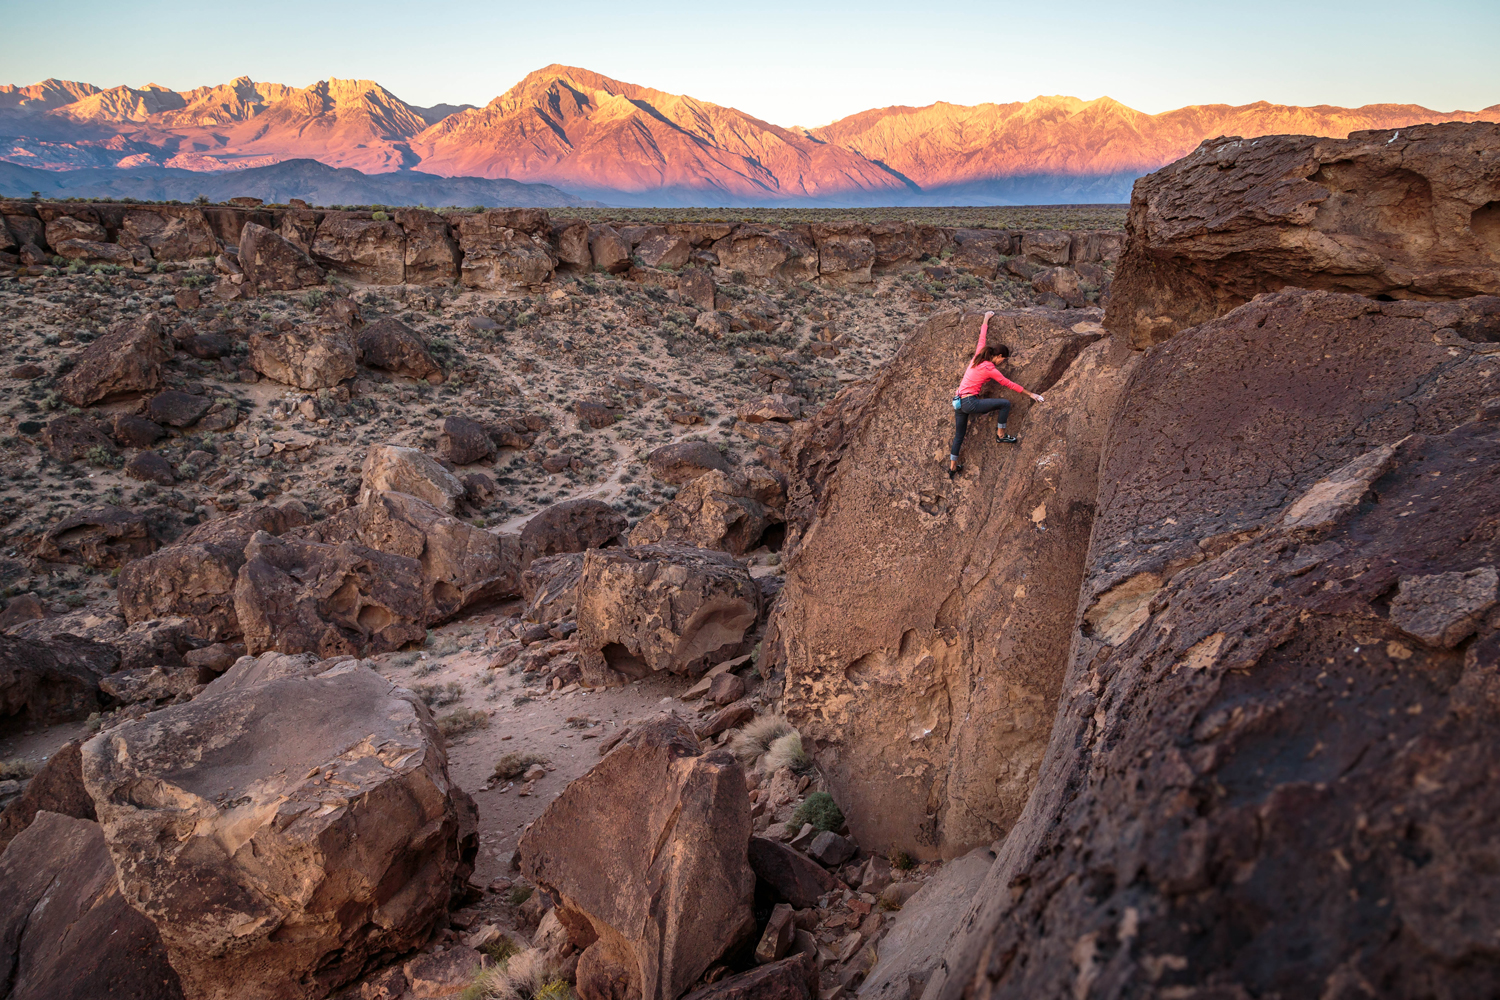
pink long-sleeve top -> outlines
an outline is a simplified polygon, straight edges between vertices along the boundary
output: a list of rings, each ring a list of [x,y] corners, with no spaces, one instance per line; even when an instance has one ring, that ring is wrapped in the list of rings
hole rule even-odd
[[[956,395],[962,397],[976,395],[981,392],[986,382],[993,380],[1014,391],[1025,394],[1026,389],[1004,376],[992,362],[987,361],[977,365],[973,362],[985,348],[987,333],[987,321],[982,325],[975,354],[960,383]]]

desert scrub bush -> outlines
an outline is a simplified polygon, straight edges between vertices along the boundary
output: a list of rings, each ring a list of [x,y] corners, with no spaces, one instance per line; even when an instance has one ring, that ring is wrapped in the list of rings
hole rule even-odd
[[[305,294],[302,300],[303,304],[307,309],[314,310],[321,306],[326,298],[325,293],[320,290],[312,290]]]
[[[376,211],[372,213],[372,220],[379,222],[387,221],[391,218],[389,214],[383,211]]]
[[[18,757],[0,761],[0,780],[24,780],[30,778],[35,772],[35,767],[27,760]]]
[[[733,755],[743,763],[751,764],[768,751],[774,741],[789,734],[795,734],[795,729],[781,716],[768,715],[758,717],[736,732],[730,740],[728,748]]]
[[[122,458],[103,445],[95,445],[86,452],[86,459],[92,465],[107,468],[120,468],[124,463]]]
[[[789,768],[795,773],[800,775],[812,772],[814,768],[814,762],[804,749],[800,734],[792,732],[779,737],[770,744],[764,758],[765,769],[771,773],[783,767]]]
[[[447,738],[452,739],[479,729],[487,728],[490,723],[489,715],[483,711],[466,708],[461,708],[437,718],[437,725],[441,733]]]
[[[522,950],[514,940],[507,936],[502,936],[495,941],[483,946],[479,950],[489,957],[498,966],[502,966]]]
[[[903,850],[897,849],[890,854],[888,859],[893,869],[903,871],[908,871],[915,867],[915,862],[913,858]]]
[[[810,794],[794,811],[792,818],[794,824],[812,824],[816,829],[828,831],[836,830],[843,826],[844,817],[841,811],[829,793],[820,791]]]
[[[461,699],[463,692],[463,686],[457,681],[444,684],[423,683],[412,685],[412,691],[431,708],[451,704]]]
[[[516,885],[511,888],[507,894],[506,899],[507,904],[513,908],[521,906],[530,899],[534,891],[533,886],[521,885]]]
[[[464,1000],[573,1000],[573,993],[569,984],[561,979],[538,950],[532,949],[515,955],[496,967],[480,971],[461,995]]]
[[[544,764],[549,762],[548,758],[526,751],[512,751],[502,756],[496,763],[493,774],[495,778],[502,780],[512,780],[521,776],[533,765]]]

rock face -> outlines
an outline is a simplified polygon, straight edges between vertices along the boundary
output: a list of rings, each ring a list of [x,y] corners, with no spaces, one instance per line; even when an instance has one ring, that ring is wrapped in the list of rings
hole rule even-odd
[[[283,540],[258,531],[247,544],[234,588],[234,610],[247,650],[252,656],[266,649],[286,653],[312,652],[322,657],[388,652],[424,637],[428,608],[422,564],[415,558],[377,551],[348,541],[335,545],[299,540]]]
[[[297,505],[289,504],[278,508],[267,505],[249,508],[195,527],[176,542],[122,567],[117,592],[125,620],[132,625],[155,619],[177,616],[190,620],[201,638],[215,640],[238,637],[242,632],[234,610],[233,593],[239,569],[245,561],[244,548],[258,530],[277,536],[310,520]]]
[[[1047,394],[1046,405],[1017,396],[1009,424],[1023,439],[1019,446],[997,446],[993,421],[972,420],[962,455],[968,469],[954,480],[946,476],[952,393],[977,339],[980,316],[940,313],[915,333],[857,404],[817,425],[842,437],[820,447],[837,458],[830,473],[809,459],[802,464],[826,482],[804,510],[803,540],[792,554],[767,645],[781,648],[787,674],[783,709],[809,742],[858,843],[873,852],[899,848],[918,856],[954,856],[1004,835],[1027,800],[1046,741],[1072,634],[1071,626],[1092,524],[1099,448],[1130,363],[1113,363],[1093,321],[1064,325],[1064,314],[1038,309],[1001,313],[991,321],[990,338],[1013,346],[1011,376],[1026,388]]]
[[[58,390],[63,399],[76,406],[87,406],[114,395],[154,390],[160,381],[161,364],[172,357],[156,314],[149,314],[141,319],[119,323],[106,334],[85,347],[78,357],[72,370],[58,381]]]
[[[306,389],[330,388],[356,374],[356,350],[353,335],[347,326],[334,322],[312,322],[288,331],[258,331],[252,334],[249,343],[249,363],[261,375],[284,384]]]
[[[1132,198],[1127,243],[1112,287],[1106,325],[1139,348],[1160,342],[1182,329],[1215,318],[1263,293],[1291,286],[1422,300],[1500,293],[1500,202],[1496,201],[1496,172],[1489,153],[1500,143],[1500,124],[1454,123],[1352,133],[1344,140],[1296,136],[1210,139],[1188,156],[1137,182]]]
[[[537,285],[549,280],[556,265],[547,241],[551,231],[547,213],[539,209],[502,209],[460,216],[458,223],[459,242],[462,251],[461,282],[466,287],[488,290],[506,290]]]
[[[48,529],[37,548],[37,555],[49,561],[87,565],[97,568],[111,568],[123,566],[133,560],[150,554],[160,546],[167,522],[167,510],[158,506],[137,512],[106,504],[81,510],[63,519]]]
[[[436,213],[423,209],[396,209],[395,216],[405,234],[405,279],[408,283],[430,285],[447,285],[457,283],[460,255],[459,247],[446,220]]]
[[[1463,887],[1500,811],[1486,791],[1500,731],[1492,691],[1500,622],[1483,611],[1461,649],[1403,631],[1394,601],[1440,577],[1455,612],[1480,605],[1454,577],[1475,581],[1500,564],[1494,521],[1499,495],[1500,400],[1486,401],[1496,348],[1460,335],[1494,315],[1495,297],[1444,303],[1380,302],[1353,295],[1291,290],[1262,298],[1151,350],[1133,374],[1108,441],[1076,640],[1040,782],[944,959],[950,974],[927,988],[929,998],[1066,995],[1084,976],[1089,992],[1217,991],[1225,995],[1292,995],[1309,987],[1338,996],[1374,983],[1384,995],[1488,995],[1500,986],[1475,931],[1490,897]]]
[[[628,528],[628,519],[623,514],[601,501],[588,498],[581,498],[556,504],[544,509],[529,520],[520,535],[523,562],[528,564],[538,558],[602,547],[613,543]]]
[[[211,256],[218,251],[213,233],[198,210],[161,206],[150,210],[134,210],[125,212],[118,235],[119,244],[129,250],[142,247],[149,251],[151,258],[157,261],[182,261]]]
[[[86,459],[96,448],[110,457],[118,453],[100,423],[83,414],[66,414],[48,421],[41,434],[42,443],[53,458],[64,463]]]
[[[485,427],[477,422],[463,417],[449,417],[444,420],[438,439],[438,450],[441,457],[456,465],[468,465],[494,455],[495,447]]]
[[[707,472],[685,485],[674,498],[640,520],[630,533],[630,545],[666,543],[721,550],[739,556],[764,544],[768,530],[782,522],[777,510],[785,503],[780,481],[763,469],[749,469],[743,473]]]
[[[66,720],[83,718],[99,708],[99,680],[118,667],[120,656],[112,647],[71,635],[61,635],[48,639],[29,639],[0,635],[0,715],[14,715],[25,711],[32,724],[49,725]]]
[[[146,1000],[180,1000],[184,995],[155,925],[127,902],[117,884],[115,871],[99,823],[43,811],[0,857],[0,977],[11,1000],[90,1000],[111,995]]]
[[[655,477],[669,483],[676,484],[686,483],[711,470],[717,470],[728,474],[732,468],[720,449],[706,441],[685,441],[662,446],[652,451],[648,457],[649,468]]]
[[[321,997],[355,977],[378,953],[407,951],[423,941],[447,906],[454,878],[468,875],[460,838],[473,828],[473,803],[450,781],[440,739],[425,705],[367,668],[348,664],[315,676],[292,676],[249,685],[217,683],[192,702],[159,711],[97,737],[83,747],[83,771],[125,899],[154,923],[189,996],[227,1000]]]
[[[255,290],[293,290],[321,284],[324,279],[324,272],[305,252],[272,230],[253,222],[247,222],[242,229],[239,240],[239,263],[244,272],[246,282]]]
[[[446,513],[452,513],[465,493],[464,483],[434,460],[417,449],[388,444],[372,445],[362,467],[362,501],[375,493],[389,491],[410,494],[431,504]]]
[[[415,331],[394,317],[388,317],[363,328],[357,336],[356,345],[359,361],[367,366],[387,371],[393,374],[439,383],[444,379],[441,367],[433,357],[421,337]]]
[[[406,238],[402,227],[397,221],[379,221],[347,215],[329,215],[319,223],[309,253],[312,258],[331,271],[365,283],[386,285],[401,284],[405,279]]]
[[[592,684],[623,684],[661,670],[696,677],[713,665],[741,654],[745,639],[760,615],[760,590],[744,568],[727,554],[680,546],[652,545],[621,549],[592,549],[586,554],[577,593],[578,646],[583,677]]]
[[[37,774],[27,782],[23,791],[0,812],[0,852],[43,812],[89,820],[97,820],[93,802],[82,785],[80,742],[74,739],[52,753]]]
[[[755,882],[745,851],[751,835],[750,804],[743,773],[733,757],[721,750],[704,754],[688,723],[672,714],[638,728],[587,774],[571,783],[524,834],[517,849],[522,871],[539,886],[556,895],[574,944],[585,948],[578,962],[578,991],[583,1000],[673,1000],[683,994],[713,962],[754,933],[752,906]]]

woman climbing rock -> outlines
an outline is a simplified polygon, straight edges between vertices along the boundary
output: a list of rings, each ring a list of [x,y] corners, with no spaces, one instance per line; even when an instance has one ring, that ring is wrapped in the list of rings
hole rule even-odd
[[[1004,387],[1029,396],[1037,402],[1045,402],[1042,395],[1029,392],[1003,375],[995,364],[995,358],[1004,361],[1010,357],[1010,346],[1003,344],[987,345],[987,330],[989,319],[995,314],[991,311],[984,314],[976,350],[964,374],[953,400],[955,415],[955,432],[950,450],[949,473],[950,479],[965,467],[959,463],[959,453],[965,437],[970,416],[992,412],[997,414],[997,440],[1002,444],[1016,444],[1019,438],[1005,433],[1011,402],[1007,399],[986,399],[979,396],[988,381],[996,381]]]

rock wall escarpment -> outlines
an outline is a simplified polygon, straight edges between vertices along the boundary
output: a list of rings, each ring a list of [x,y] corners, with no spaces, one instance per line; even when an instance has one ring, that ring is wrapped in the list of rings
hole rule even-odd
[[[925,997],[1139,996],[1486,996],[1498,989],[1487,859],[1493,853],[1494,765],[1500,739],[1495,689],[1500,640],[1496,567],[1500,565],[1500,404],[1493,396],[1500,351],[1485,333],[1500,327],[1500,298],[1480,297],[1448,303],[1378,302],[1362,296],[1293,289],[1257,300],[1151,350],[1134,370],[1109,435],[1073,650],[1037,789],[1001,851]]]
[[[1206,141],[1194,153],[1136,182],[1127,224],[1128,244],[1113,285],[1105,325],[1139,349],[1163,341],[1182,329],[1211,320],[1263,293],[1293,286],[1399,299],[1439,300],[1500,293],[1500,126],[1480,121],[1352,133],[1344,140],[1305,136],[1227,137]]]
[[[1048,397],[1044,405],[1018,397],[1009,424],[1023,439],[1018,447],[997,444],[993,419],[974,418],[962,453],[968,470],[950,481],[945,461],[953,428],[951,395],[977,340],[980,315],[941,313],[916,332],[868,391],[835,407],[841,416],[804,438],[795,465],[815,472],[823,485],[802,491],[796,546],[773,621],[774,659],[785,668],[784,712],[809,741],[859,844],[873,852],[899,848],[924,857],[955,855],[1003,836],[1027,800],[1046,741],[1067,655],[1097,488],[1098,450],[1131,361],[1112,357],[1094,315],[1034,309],[999,314],[991,322],[991,342],[1008,341],[1016,352],[1009,368],[1019,383]],[[813,437],[821,454],[837,454],[831,473],[810,455]]]

